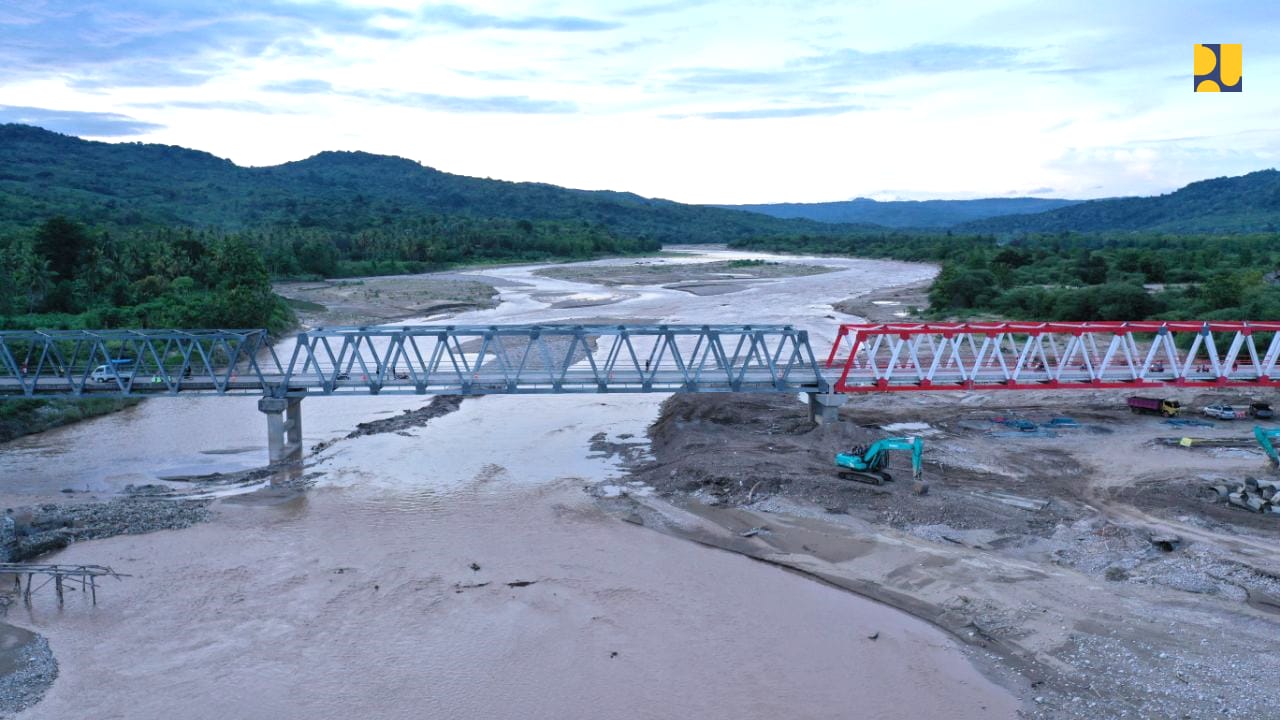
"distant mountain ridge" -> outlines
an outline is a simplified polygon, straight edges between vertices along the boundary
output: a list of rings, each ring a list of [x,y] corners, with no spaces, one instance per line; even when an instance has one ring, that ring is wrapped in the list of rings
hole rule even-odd
[[[25,125],[0,125],[0,232],[29,229],[58,214],[101,227],[182,226],[230,231],[312,228],[352,237],[371,228],[408,228],[424,218],[464,218],[582,224],[628,238],[665,243],[729,242],[749,238],[805,235],[823,237],[881,233],[896,227],[976,233],[1101,232],[1230,233],[1275,232],[1280,226],[1280,173],[1273,169],[1195,182],[1167,195],[1084,201],[1038,198],[1007,198],[878,202],[864,198],[836,203],[749,205],[688,205],[624,192],[575,190],[542,183],[500,181],[449,174],[404,158],[357,152],[329,152],[271,167],[242,167],[206,152],[156,144],[92,142]]]
[[[994,217],[963,224],[956,228],[963,231],[1004,233],[1061,232],[1116,232],[1217,233],[1226,234],[1276,231],[1280,226],[1280,172],[1270,169],[1232,177],[1223,177],[1193,182],[1171,193],[1149,197],[1130,197],[1088,201],[1038,214]]]
[[[449,174],[403,158],[358,152],[323,152],[306,159],[270,167],[242,167],[208,153],[174,146],[89,141],[25,125],[0,125],[0,230],[31,227],[57,214],[94,225],[127,227],[162,224],[234,231],[263,230],[281,226],[315,228],[350,234],[372,227],[394,226],[407,217],[448,216],[599,224],[618,234],[664,242],[723,242],[756,235],[835,234],[859,229],[801,220],[784,220],[750,213],[641,197],[632,193],[574,190],[541,183],[519,183]]]
[[[884,201],[861,198],[848,201],[733,205],[716,205],[721,208],[751,211],[782,219],[805,219],[829,223],[867,223],[896,228],[948,228],[962,223],[998,216],[1039,213],[1081,203],[1077,200],[1024,197],[963,200]]]

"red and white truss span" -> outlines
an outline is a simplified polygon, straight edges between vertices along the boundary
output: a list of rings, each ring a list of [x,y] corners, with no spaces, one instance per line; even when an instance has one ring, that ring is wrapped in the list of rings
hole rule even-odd
[[[843,365],[835,392],[958,390],[967,389],[1077,389],[1182,387],[1280,387],[1280,322],[1137,321],[1133,322],[1022,322],[841,325],[826,366]]]

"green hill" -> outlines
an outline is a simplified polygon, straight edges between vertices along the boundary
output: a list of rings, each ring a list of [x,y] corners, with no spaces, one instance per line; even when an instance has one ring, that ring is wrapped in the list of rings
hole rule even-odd
[[[1146,231],[1176,234],[1189,233],[1237,234],[1255,232],[1273,232],[1280,228],[1280,172],[1270,169],[1235,177],[1224,177],[1194,182],[1172,193],[1151,197],[1132,197],[1089,201],[1039,214],[990,218],[961,225],[957,228],[964,231],[1001,233]]]
[[[720,205],[716,207],[749,211],[786,219],[800,218],[829,223],[868,223],[897,228],[944,228],[966,222],[999,216],[1042,212],[1076,204],[1076,200],[1028,198],[998,198],[967,200],[885,201],[860,198],[848,201],[813,203],[790,203],[739,205]]]
[[[402,158],[355,152],[324,152],[307,159],[272,167],[246,168],[204,152],[172,146],[87,141],[24,125],[0,125],[0,231],[29,228],[57,214],[97,227],[185,226],[227,231],[309,228],[344,233],[415,223],[424,218],[440,216],[585,223],[606,228],[615,235],[666,242],[723,242],[750,236],[799,233],[830,234],[853,229],[814,222],[778,219],[746,212],[645,198],[630,193],[573,190],[545,184],[508,182],[448,174]]]

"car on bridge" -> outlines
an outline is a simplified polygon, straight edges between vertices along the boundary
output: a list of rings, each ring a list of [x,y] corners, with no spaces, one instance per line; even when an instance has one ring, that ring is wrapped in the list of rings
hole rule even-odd
[[[1202,409],[1202,413],[1207,416],[1222,420],[1232,420],[1236,419],[1237,415],[1233,407],[1228,405],[1219,404],[1206,406]]]

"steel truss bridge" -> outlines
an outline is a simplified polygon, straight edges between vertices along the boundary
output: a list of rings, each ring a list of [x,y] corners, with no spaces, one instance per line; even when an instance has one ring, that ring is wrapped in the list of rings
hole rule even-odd
[[[833,388],[838,393],[893,391],[948,391],[978,389],[1044,390],[1049,389],[1130,389],[1172,387],[1214,388],[1229,387],[1280,387],[1280,321],[1255,322],[1143,321],[1125,322],[1028,323],[1024,322],[841,325],[825,366],[840,369]]]
[[[300,394],[435,394],[679,392],[828,392],[830,387],[811,348],[807,332],[787,326],[717,325],[550,325],[448,326],[325,327],[299,334],[292,344],[273,345],[264,330],[132,330],[0,332],[0,395],[31,397],[113,395],[252,394],[280,398]]]
[[[681,392],[817,392],[936,391],[982,389],[1124,389],[1166,387],[1280,387],[1280,321],[1252,322],[1136,322],[841,324],[823,369],[816,360],[806,331],[783,325],[592,325],[382,326],[321,328],[299,334],[291,343],[272,344],[265,330],[0,331],[0,397],[214,394],[294,395]]]

